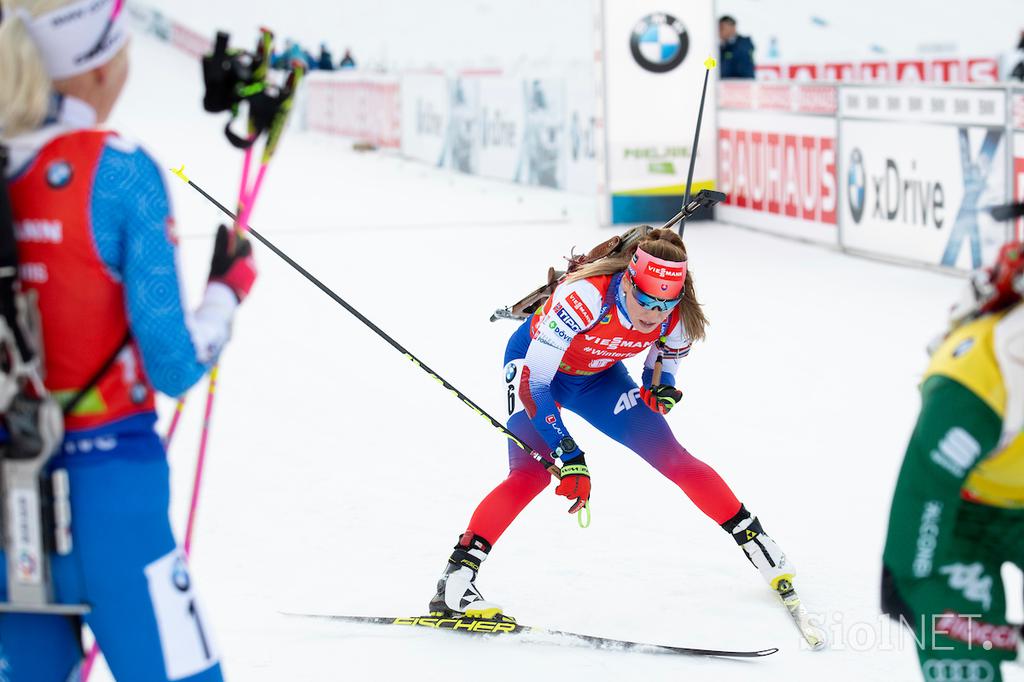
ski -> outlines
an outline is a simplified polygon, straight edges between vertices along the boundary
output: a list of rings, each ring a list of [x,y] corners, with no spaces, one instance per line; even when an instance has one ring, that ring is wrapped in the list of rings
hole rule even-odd
[[[289,616],[362,624],[390,625],[422,627],[483,636],[516,635],[526,641],[555,644],[559,640],[568,640],[578,645],[595,649],[657,654],[671,654],[702,657],[742,658],[760,658],[776,653],[778,648],[754,650],[719,650],[637,642],[524,625],[508,620],[426,616],[402,617],[379,617],[300,613],[284,613]]]
[[[811,649],[816,651],[824,649],[827,645],[827,640],[824,633],[810,622],[809,614],[803,605],[792,584],[788,579],[779,581],[776,591],[783,605],[787,610],[790,616],[801,635]]]

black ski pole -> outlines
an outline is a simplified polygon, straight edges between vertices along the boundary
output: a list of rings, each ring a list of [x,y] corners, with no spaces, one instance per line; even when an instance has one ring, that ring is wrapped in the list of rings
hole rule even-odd
[[[708,57],[704,63],[706,69],[693,142],[690,153],[690,159],[683,203],[683,209],[680,213],[684,213],[686,207],[690,202],[690,196],[697,152],[700,131],[704,107],[710,72],[717,64],[716,60],[712,57]],[[685,226],[686,215],[680,215],[679,235],[682,237]]]
[[[554,475],[560,478],[560,470],[556,462],[534,450],[450,383],[435,372],[331,289],[249,225],[243,225],[246,231],[292,267],[318,288],[406,357],[410,361],[424,371],[463,402],[469,408],[482,417],[509,439],[543,465]],[[170,169],[173,173],[234,221],[238,220],[237,216],[184,174],[184,166],[178,169]]]

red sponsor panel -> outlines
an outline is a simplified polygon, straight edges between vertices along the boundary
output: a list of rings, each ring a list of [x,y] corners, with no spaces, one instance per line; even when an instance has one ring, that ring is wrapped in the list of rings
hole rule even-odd
[[[307,84],[307,120],[311,129],[371,142],[381,147],[394,148],[399,147],[401,142],[401,112],[399,98],[399,87],[397,82],[378,82],[358,80],[310,80]]]
[[[939,82],[963,82],[963,66],[960,60],[956,59],[935,59],[932,63],[933,80]]]
[[[756,109],[760,111],[775,111],[788,112],[792,109],[793,103],[793,87],[789,84],[765,84],[758,86],[756,92]]]
[[[719,187],[728,195],[725,204],[769,214],[782,215],[813,222],[836,224],[837,200],[835,138],[719,128]]]
[[[747,208],[749,196],[748,173],[749,156],[747,131],[742,130],[734,132],[734,156],[733,160],[734,172],[734,184],[735,204],[740,207]]]
[[[750,161],[748,167],[748,180],[750,191],[750,207],[754,210],[762,212],[765,208],[766,180],[765,175],[765,133],[759,132],[751,132],[749,137]]]
[[[857,75],[854,64],[849,62],[832,62],[824,64],[823,69],[824,80],[844,81],[857,80]]]
[[[783,214],[792,217],[797,217],[799,213],[799,191],[798,187],[799,177],[799,170],[798,157],[799,151],[797,135],[783,135],[783,177],[782,190]]]
[[[835,225],[837,220],[836,216],[838,201],[838,194],[836,170],[835,138],[821,137],[819,141],[821,175],[820,205],[820,222]]]
[[[718,91],[718,102],[720,108],[743,109],[752,109],[754,106],[754,89],[757,83],[747,80],[728,80],[719,82]]]
[[[796,112],[805,113],[835,114],[838,109],[838,89],[832,86],[800,85],[797,90]]]
[[[799,141],[798,160],[799,167],[798,178],[798,189],[801,199],[800,203],[801,217],[806,220],[812,221],[816,220],[819,206],[820,170],[818,166],[820,160],[817,148],[817,139],[813,137],[801,137]]]
[[[790,64],[787,69],[786,73],[788,78],[795,81],[807,80],[811,81],[818,80],[819,76],[819,65],[814,63],[802,63],[798,64]]]
[[[999,81],[999,65],[998,60],[990,58],[969,58],[966,63],[966,81],[973,83],[994,83]]]
[[[895,67],[897,81],[906,82],[923,82],[929,80],[927,71],[926,62],[923,60],[912,59],[914,60],[901,60],[896,62]]]
[[[733,154],[733,144],[731,130],[723,127],[719,127],[718,132],[718,144],[719,148],[718,159],[719,166],[718,171],[718,189],[727,195],[724,203],[729,204],[733,203],[733,186],[732,182],[733,172],[732,160]]]
[[[784,171],[782,136],[777,133],[767,133],[766,138],[765,161],[766,193],[767,212],[774,214],[779,214],[782,206],[782,198]]]
[[[870,61],[861,64],[861,80],[868,82],[882,82],[890,80],[891,76],[891,66],[889,62],[885,61]]]
[[[758,64],[756,67],[756,78],[759,80],[765,80],[769,81],[774,80],[780,80],[783,76],[783,67],[777,64],[771,65],[764,65]]]
[[[1024,129],[1024,94],[1014,94],[1012,97],[1012,115],[1013,127],[1017,129]]]

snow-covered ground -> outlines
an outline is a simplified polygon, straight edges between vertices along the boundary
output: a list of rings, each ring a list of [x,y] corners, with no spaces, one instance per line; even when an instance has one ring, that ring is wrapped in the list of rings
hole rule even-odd
[[[423,611],[451,547],[476,504],[507,472],[504,438],[270,252],[257,246],[261,277],[237,321],[235,337],[223,357],[192,563],[230,680],[444,679],[535,680],[915,680],[918,674],[911,642],[878,616],[879,563],[893,482],[918,408],[915,385],[926,362],[925,348],[962,281],[950,276],[873,262],[720,224],[694,224],[686,230],[691,266],[712,324],[708,340],[694,349],[678,379],[686,397],[669,419],[682,443],[717,469],[796,561],[803,598],[830,629],[834,649],[819,654],[804,650],[787,616],[730,539],[642,460],[570,415],[569,426],[587,451],[594,484],[592,527],[582,531],[553,492],[542,494],[503,537],[481,572],[480,589],[524,623],[615,637],[715,648],[781,648],[778,654],[758,661],[710,661],[463,638],[427,631],[364,627],[284,617],[280,611],[412,616]],[[512,323],[488,323],[488,314],[534,287],[573,245],[586,249],[612,233],[595,226],[593,199],[457,176],[385,155],[353,153],[349,143],[292,129],[285,138],[251,223],[495,416],[504,410],[502,354]],[[185,164],[190,177],[228,204],[235,198],[241,157],[219,135],[225,120],[200,113],[200,68],[165,45],[136,37],[131,79],[113,124],[143,142],[165,166]],[[172,178],[185,278],[192,301],[199,299],[219,213],[192,190]],[[171,450],[175,521],[184,526],[205,391],[195,387]],[[173,404],[161,405],[165,425]]]

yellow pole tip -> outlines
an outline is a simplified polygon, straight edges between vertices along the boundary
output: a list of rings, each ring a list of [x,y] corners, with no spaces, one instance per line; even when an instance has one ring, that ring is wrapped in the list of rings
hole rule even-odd
[[[184,182],[189,183],[189,178],[185,175],[184,170],[185,167],[183,163],[182,166],[177,169],[171,168],[170,171],[176,176]]]
[[[717,64],[716,59],[712,57],[708,57],[704,62],[704,66],[709,70],[715,68]]]

